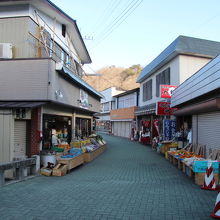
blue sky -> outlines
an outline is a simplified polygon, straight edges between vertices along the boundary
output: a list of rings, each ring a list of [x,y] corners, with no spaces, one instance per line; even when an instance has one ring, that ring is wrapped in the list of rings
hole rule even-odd
[[[217,41],[220,41],[220,0],[165,0],[51,0],[55,4],[70,16],[77,21],[77,24],[83,37],[93,37],[93,40],[84,40],[93,62],[90,68],[97,70],[102,67],[113,65],[120,67],[128,67],[134,64],[140,64],[144,67],[158,55],[174,40],[180,35],[188,36]],[[119,20],[126,8],[136,4],[141,3],[132,13],[132,9]],[[111,25],[118,21],[114,26]],[[131,13],[126,19],[124,18]],[[120,25],[118,24],[125,19]],[[115,30],[114,27],[119,25]]]

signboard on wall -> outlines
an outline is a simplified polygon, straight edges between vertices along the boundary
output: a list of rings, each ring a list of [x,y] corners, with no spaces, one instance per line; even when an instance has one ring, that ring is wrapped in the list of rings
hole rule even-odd
[[[170,120],[166,119],[165,121],[164,119],[163,130],[163,134],[164,138],[162,139],[167,140],[171,140],[175,137],[176,129],[176,121],[174,120]]]
[[[163,98],[171,98],[173,92],[177,87],[178,86],[168,85],[160,85],[160,97]]]
[[[88,93],[81,89],[80,90],[80,101],[79,105],[81,108],[88,109],[89,105],[88,98]]]
[[[157,102],[156,109],[156,114],[159,115],[173,115],[173,112],[177,110],[177,108],[171,108],[170,105],[172,103],[168,102]]]

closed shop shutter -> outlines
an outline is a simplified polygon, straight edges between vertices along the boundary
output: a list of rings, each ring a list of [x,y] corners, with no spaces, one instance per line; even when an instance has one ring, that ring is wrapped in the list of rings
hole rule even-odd
[[[197,115],[193,115],[192,120],[192,142],[193,144],[197,144],[198,140],[197,138],[198,132],[198,123],[197,125],[198,116]]]
[[[120,136],[123,137],[127,136],[126,135],[126,122],[121,122],[121,132]]]
[[[115,122],[117,121],[112,122],[113,124],[113,134],[116,136],[125,137],[129,138],[130,137],[131,129],[131,122],[119,121]]]
[[[0,163],[10,162],[11,146],[11,130],[12,116],[12,112],[7,110],[0,110]]]
[[[116,136],[118,136],[118,123],[117,122],[113,122],[113,134]]]
[[[216,112],[198,115],[198,144],[205,144],[207,148],[207,153],[210,147],[211,148],[219,148],[220,150],[220,111]]]
[[[26,134],[26,121],[19,120],[15,120],[14,129],[14,158],[16,159],[20,159],[25,158],[26,154],[26,141],[27,143]]]
[[[113,134],[116,136],[125,137],[129,138],[130,137],[131,127],[131,122],[126,122],[122,121],[124,122],[120,121],[122,122],[113,122]]]

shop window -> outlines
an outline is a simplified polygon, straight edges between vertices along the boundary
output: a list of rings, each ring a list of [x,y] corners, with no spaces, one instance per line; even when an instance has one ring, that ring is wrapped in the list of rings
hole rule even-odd
[[[159,97],[160,95],[160,85],[170,85],[170,68],[167,68],[156,76],[156,96]]]
[[[44,114],[43,119],[43,148],[44,150],[49,149],[51,149],[52,145],[52,135],[55,134],[59,140],[59,143],[62,144],[70,143],[72,135],[71,118],[72,117],[61,116]]]
[[[152,79],[143,84],[143,101],[147,101],[152,99]]]

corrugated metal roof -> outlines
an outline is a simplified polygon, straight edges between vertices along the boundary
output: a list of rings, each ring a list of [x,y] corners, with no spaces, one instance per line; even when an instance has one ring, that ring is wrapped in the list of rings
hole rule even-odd
[[[13,101],[15,102],[7,101],[9,102],[5,101],[0,101],[0,108],[33,108],[41,106],[45,104],[47,103],[45,102],[29,102]]]
[[[213,58],[219,54],[220,54],[220,42],[213,41],[195,38],[191,37],[184,36],[180,36],[177,38],[163,51],[150,63],[145,67],[139,75],[137,79],[138,84],[139,83],[143,81],[147,78],[151,76],[154,72],[160,68],[172,59],[179,54],[184,54],[189,55],[206,57]]]
[[[129,90],[125,92],[112,96],[114,97],[119,97],[133,93],[140,90],[140,88],[134,88],[136,89]]]

